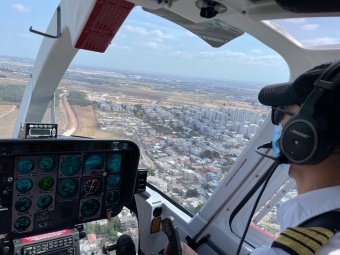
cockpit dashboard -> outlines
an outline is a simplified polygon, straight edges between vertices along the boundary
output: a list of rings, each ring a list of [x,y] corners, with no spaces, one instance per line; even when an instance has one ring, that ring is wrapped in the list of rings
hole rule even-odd
[[[140,153],[137,145],[131,141],[119,140],[65,139],[22,139],[0,140],[0,243],[15,238],[20,238],[74,227],[79,224],[102,219],[109,219],[119,214],[124,205],[128,205],[133,199],[133,194],[138,190],[136,186]]]

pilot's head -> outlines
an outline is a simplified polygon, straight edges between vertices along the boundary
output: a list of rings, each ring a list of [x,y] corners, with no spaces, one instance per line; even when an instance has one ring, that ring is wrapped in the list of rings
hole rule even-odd
[[[277,148],[273,147],[277,154],[282,155],[286,163],[301,165],[314,165],[323,161],[331,155],[337,155],[340,159],[340,60],[332,63],[328,63],[317,66],[300,75],[294,82],[266,86],[260,92],[258,98],[261,103],[268,106],[272,106],[272,123],[276,125],[275,130],[278,138]]]

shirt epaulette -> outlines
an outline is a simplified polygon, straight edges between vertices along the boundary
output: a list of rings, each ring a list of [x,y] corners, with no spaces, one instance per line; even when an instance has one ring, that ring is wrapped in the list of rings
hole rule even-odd
[[[328,229],[320,227],[312,227],[308,228],[298,227],[291,227],[293,228],[288,228],[282,232],[278,238],[272,243],[272,247],[280,248],[292,255],[313,255],[323,247],[329,240],[332,236],[333,238],[334,232]]]

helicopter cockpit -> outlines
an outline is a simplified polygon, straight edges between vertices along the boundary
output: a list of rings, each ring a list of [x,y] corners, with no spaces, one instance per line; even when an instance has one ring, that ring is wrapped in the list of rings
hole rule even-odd
[[[337,29],[340,6],[331,1],[250,0],[62,0],[53,0],[57,6],[49,16],[46,30],[35,28],[44,22],[39,19],[26,32],[42,40],[33,61],[0,56],[0,86],[11,86],[12,91],[22,89],[22,100],[15,104],[4,96],[0,98],[0,104],[11,102],[1,121],[11,133],[13,139],[0,139],[0,255],[92,255],[96,252],[107,253],[115,247],[108,246],[118,239],[104,237],[91,248],[90,235],[101,236],[101,224],[106,226],[126,209],[138,220],[128,226],[131,234],[135,227],[138,255],[160,254],[169,240],[172,255],[180,255],[179,242],[185,242],[198,253],[208,255],[249,254],[256,248],[270,245],[279,234],[278,204],[297,195],[294,181],[282,171],[275,171],[270,179],[269,171],[273,162],[256,151],[259,147],[270,154],[273,128],[270,118],[270,107],[260,104],[257,97],[258,90],[268,84],[292,81],[307,70],[319,64],[340,59],[340,41]],[[29,13],[29,8],[22,5],[15,5],[2,10],[15,10],[19,13]],[[50,8],[44,0],[34,6],[43,10]],[[12,13],[8,12],[6,22],[13,24]],[[57,120],[64,120],[59,136]],[[171,69],[180,76],[163,75]],[[13,48],[15,53],[21,49],[30,51],[20,45]],[[111,40],[120,32],[117,45]],[[159,72],[156,76],[148,75],[149,70]],[[98,55],[106,51],[106,55],[100,61]],[[73,98],[80,96],[81,102],[74,103]],[[6,34],[7,45],[14,44]],[[263,184],[265,192],[259,191]]]

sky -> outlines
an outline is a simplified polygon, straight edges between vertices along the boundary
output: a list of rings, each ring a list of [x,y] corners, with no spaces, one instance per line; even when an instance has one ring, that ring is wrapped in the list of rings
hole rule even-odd
[[[134,8],[120,29],[105,53],[100,53],[80,50],[72,62],[74,64],[107,68],[115,70],[124,70],[139,73],[151,73],[183,77],[186,76],[190,77],[237,81],[256,82],[263,85],[288,81],[289,75],[288,67],[283,59],[275,52],[254,38],[247,34],[240,37],[219,48],[214,48],[188,31],[168,21],[145,12],[140,8]],[[29,32],[30,25],[36,30],[45,31],[59,2],[55,0],[1,0],[0,5],[0,55],[12,56],[35,59],[43,37]],[[329,25],[329,21],[317,19],[295,19],[287,21],[277,21],[280,25],[284,26],[291,34],[307,45],[340,43],[339,34],[335,32],[337,21],[332,29]]]

